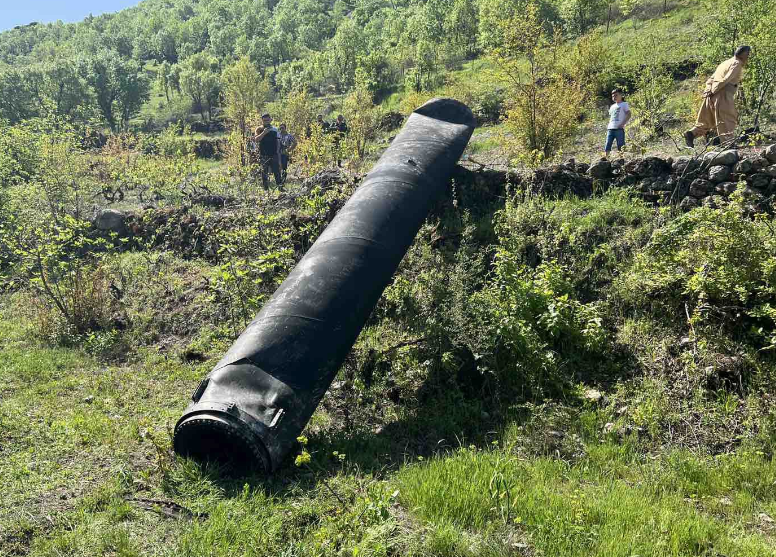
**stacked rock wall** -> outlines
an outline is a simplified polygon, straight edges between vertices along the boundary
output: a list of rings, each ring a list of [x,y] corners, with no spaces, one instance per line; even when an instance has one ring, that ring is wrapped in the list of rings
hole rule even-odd
[[[737,150],[716,151],[693,157],[686,156],[675,159],[663,159],[652,157],[621,162],[600,161],[591,166],[587,173],[590,177],[616,185],[634,187],[645,200],[663,203],[677,203],[686,210],[702,204],[713,207],[718,205],[737,189],[739,183],[745,183],[744,196],[756,203],[764,202],[776,193],[776,145],[771,145],[755,156],[743,159]]]
[[[776,145],[771,145],[757,153],[744,158],[738,150],[715,151],[696,156],[672,158],[647,157],[626,160],[622,159],[596,161],[591,165],[570,160],[562,164],[520,175],[491,169],[462,170],[455,179],[491,190],[502,188],[505,182],[518,185],[536,195],[561,196],[569,193],[588,198],[593,192],[613,187],[631,187],[646,201],[662,204],[675,204],[686,210],[703,205],[715,207],[723,203],[737,188],[739,183],[745,183],[744,194],[755,210],[768,210],[769,203],[776,195]]]

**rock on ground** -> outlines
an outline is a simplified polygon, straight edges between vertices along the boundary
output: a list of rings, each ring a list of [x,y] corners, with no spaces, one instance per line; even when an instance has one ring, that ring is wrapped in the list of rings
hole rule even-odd
[[[95,217],[94,222],[95,227],[100,230],[122,234],[126,233],[127,229],[126,224],[126,214],[121,211],[114,209],[104,209],[99,211]]]

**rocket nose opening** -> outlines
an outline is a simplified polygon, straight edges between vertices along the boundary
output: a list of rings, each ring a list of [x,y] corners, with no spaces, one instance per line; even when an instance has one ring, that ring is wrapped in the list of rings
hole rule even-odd
[[[176,427],[173,442],[175,453],[202,463],[211,462],[216,463],[232,473],[241,474],[258,471],[268,473],[269,464],[262,444],[248,426],[240,421],[219,414],[203,413],[184,418]]]

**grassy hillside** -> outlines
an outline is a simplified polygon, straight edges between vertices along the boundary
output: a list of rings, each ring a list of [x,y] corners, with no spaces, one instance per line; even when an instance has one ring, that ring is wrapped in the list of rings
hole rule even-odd
[[[566,556],[697,555],[756,556],[776,554],[773,526],[774,370],[767,305],[772,296],[773,242],[771,217],[754,223],[734,205],[725,210],[697,209],[683,216],[648,206],[619,190],[591,200],[526,198],[462,182],[428,219],[305,434],[311,463],[296,468],[291,460],[276,475],[239,477],[172,457],[170,433],[197,381],[210,370],[251,315],[300,256],[353,188],[348,183],[277,206],[277,194],[260,195],[247,206],[217,211],[164,209],[145,218],[156,227],[157,243],[108,256],[89,272],[95,313],[109,306],[108,323],[86,334],[74,334],[40,296],[25,289],[4,294],[0,319],[2,392],[0,469],[7,480],[0,519],[0,548],[10,555],[553,555]],[[223,268],[256,260],[275,263],[237,285],[222,282]],[[244,315],[235,294],[253,292]],[[224,245],[233,245],[231,257],[212,257]]]
[[[150,83],[149,99],[129,121],[133,132],[100,138],[83,126],[107,129],[96,112],[83,109],[84,121],[45,115],[0,122],[0,478],[0,556],[287,556],[758,557],[776,555],[776,355],[776,222],[772,205],[755,216],[745,189],[715,209],[703,206],[690,210],[644,202],[636,187],[594,185],[591,199],[545,197],[486,170],[494,166],[527,173],[508,113],[513,99],[499,60],[482,52],[461,56],[451,30],[435,24],[471,9],[470,2],[404,4],[281,3],[147,2],[133,10],[72,26],[34,27],[0,35],[1,75],[23,68],[40,69],[52,44],[84,52],[108,36],[124,61],[137,63]],[[391,111],[406,113],[435,94],[467,101],[481,120],[451,187],[426,220],[288,461],[274,475],[235,475],[228,469],[178,458],[172,452],[172,430],[193,391],[331,221],[397,130],[375,124]],[[694,154],[673,142],[694,115],[699,82],[711,63],[704,37],[706,9],[699,2],[642,2],[626,17],[616,8],[610,27],[575,32],[567,3],[543,2],[543,9],[565,28],[556,80],[586,87],[575,131],[553,156],[588,161],[598,158],[606,124],[607,90],[626,85],[643,114],[657,103],[660,131],[645,120],[633,123],[626,156]],[[168,59],[168,31],[181,65],[200,51],[214,56],[219,72],[245,53],[271,82],[267,108],[304,127],[305,115],[340,113],[370,133],[365,155],[356,154],[356,132],[343,141],[343,170],[337,169],[334,141],[315,134],[304,140],[284,188],[262,189],[257,173],[241,157],[241,142],[223,131],[186,133],[165,123],[202,121],[185,93],[166,92],[155,76]],[[357,105],[327,57],[341,51],[352,19],[373,35],[364,53],[388,53],[386,79],[373,98],[380,106]],[[427,52],[407,46],[422,23],[425,34],[448,29],[433,51],[439,66],[416,92],[410,78]],[[273,63],[272,29],[293,35],[295,48]],[[477,2],[477,20],[520,4]],[[308,95],[286,89],[295,72],[311,80]],[[196,157],[197,142],[216,142],[220,157]],[[595,61],[598,51],[606,63],[584,75],[579,60]],[[670,80],[637,81],[655,67]],[[774,167],[760,159],[767,192]],[[119,210],[117,226],[101,225]],[[773,130],[769,112],[761,128]]]

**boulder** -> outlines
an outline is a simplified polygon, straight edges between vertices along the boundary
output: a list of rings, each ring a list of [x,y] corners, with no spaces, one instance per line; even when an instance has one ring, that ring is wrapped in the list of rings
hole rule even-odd
[[[706,199],[712,199],[715,206],[718,208],[725,206],[728,202],[728,201],[724,196],[718,195],[713,195]]]
[[[681,175],[686,172],[690,172],[695,169],[699,166],[698,160],[693,157],[686,156],[682,156],[677,158],[672,165],[672,173]]]
[[[715,191],[717,194],[727,196],[735,192],[737,188],[737,184],[732,182],[726,182],[715,185]]]
[[[730,166],[713,166],[709,171],[709,178],[712,182],[719,183],[727,181],[730,177],[732,173]]]
[[[716,195],[706,197],[702,201],[702,205],[713,209],[717,209],[726,205],[728,201],[722,196]]]
[[[693,197],[699,198],[704,197],[714,190],[714,184],[708,181],[699,178],[693,181],[690,186],[689,191],[689,195]]]
[[[758,191],[748,186],[743,189],[742,194],[745,200],[751,200],[758,201],[763,199],[763,195]]]
[[[400,127],[404,119],[403,115],[397,112],[386,112],[381,118],[379,126],[382,130],[387,131],[392,131]]]
[[[667,192],[673,191],[675,184],[670,178],[658,178],[652,183],[651,188],[653,191],[664,192],[669,191]]]
[[[752,172],[758,172],[763,169],[771,165],[771,163],[768,159],[763,156],[752,160]]]
[[[776,163],[776,144],[767,147],[763,152],[763,156],[771,163]]]
[[[742,159],[744,160],[739,161],[735,167],[734,172],[740,174],[747,174],[753,171],[753,164],[751,160],[747,159]]]
[[[217,208],[224,208],[226,205],[236,201],[232,196],[226,196],[211,194],[206,194],[191,198],[191,203],[194,204]]]
[[[671,166],[663,159],[656,157],[648,157],[641,159],[635,159],[626,163],[624,166],[625,170],[629,173],[641,177],[656,177],[670,172]]]
[[[645,179],[640,181],[637,185],[637,189],[642,192],[650,192],[654,183],[654,179],[650,178]]]
[[[608,179],[611,175],[612,171],[612,165],[607,159],[602,159],[592,164],[588,170],[588,175],[595,179],[602,180]]]
[[[114,209],[103,209],[98,212],[94,220],[94,225],[98,230],[110,232],[114,232],[120,235],[126,233],[127,229],[126,222],[127,216],[124,212]]]
[[[680,204],[680,208],[685,211],[688,211],[692,209],[700,206],[700,202],[698,199],[691,197],[685,197]]]
[[[739,155],[737,150],[726,150],[721,152],[709,152],[704,156],[704,160],[710,164],[710,166],[734,166],[739,160]]]
[[[749,181],[749,185],[753,188],[760,190],[766,189],[770,185],[771,177],[767,174],[762,173],[758,173],[751,176]]]

